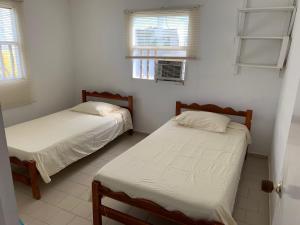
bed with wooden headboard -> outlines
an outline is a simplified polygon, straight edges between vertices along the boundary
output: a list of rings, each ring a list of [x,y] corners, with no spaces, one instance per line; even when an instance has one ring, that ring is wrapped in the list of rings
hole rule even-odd
[[[202,105],[196,103],[188,104],[176,102],[176,116],[184,110],[198,110],[240,117],[244,118],[243,124],[231,122],[225,133],[212,133],[187,127],[180,126],[172,119],[142,141],[102,168],[95,177],[92,185],[93,201],[93,217],[94,225],[102,225],[102,217],[104,216],[126,225],[151,225],[149,222],[101,204],[103,197],[108,197],[141,209],[176,224],[193,225],[236,225],[231,213],[234,203],[243,163],[249,141],[249,131],[251,127],[252,115],[252,110],[237,111],[229,107],[225,108],[210,104]]]
[[[107,92],[99,92],[82,90],[82,102],[86,102],[91,98],[103,101],[114,101],[123,102],[121,112],[128,117],[126,119],[131,122],[130,128],[123,128],[123,121],[117,112],[114,117],[105,117],[75,112],[68,109],[47,116],[6,128],[6,133],[11,165],[25,169],[26,174],[20,173],[13,171],[13,179],[31,187],[34,199],[40,199],[41,195],[38,183],[39,176],[47,183],[51,181],[50,177],[72,163],[92,153],[101,148],[110,141],[127,131],[132,134],[133,100],[133,96],[124,96]],[[70,155],[70,159],[68,159],[67,155]]]
[[[87,102],[89,97],[96,98],[105,99],[115,101],[122,101],[127,103],[124,105],[118,105],[124,108],[128,109],[132,117],[133,117],[133,96],[122,96],[119,94],[115,94],[108,92],[100,92],[102,93],[96,92],[91,92],[84,90],[82,90],[82,102]]]

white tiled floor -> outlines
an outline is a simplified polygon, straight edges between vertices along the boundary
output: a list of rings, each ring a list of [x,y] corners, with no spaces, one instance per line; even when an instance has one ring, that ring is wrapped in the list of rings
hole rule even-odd
[[[125,151],[133,145],[143,139],[146,135],[135,133],[133,136],[123,135],[100,151],[72,165],[56,175],[52,177],[52,182],[46,185],[41,182],[41,187],[42,199],[38,201],[32,199],[30,189],[23,185],[16,183],[15,186],[17,200],[20,216],[26,225],[92,225],[92,206],[89,200],[91,182],[93,176],[101,167],[114,158]],[[268,225],[268,196],[259,190],[260,181],[268,177],[268,169],[267,160],[249,156],[246,160],[238,193],[234,215],[239,225]],[[154,225],[163,225],[172,224],[138,209],[126,205],[109,199],[105,199],[104,204],[116,209],[126,212],[139,218],[146,219]],[[115,225],[119,223],[103,218],[104,225]]]

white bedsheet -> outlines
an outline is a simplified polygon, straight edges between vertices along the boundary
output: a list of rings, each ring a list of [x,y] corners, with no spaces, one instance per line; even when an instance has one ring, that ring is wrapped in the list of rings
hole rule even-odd
[[[203,219],[219,221],[227,225],[237,225],[232,216],[238,184],[247,147],[250,142],[250,135],[248,129],[243,125],[236,123],[230,123],[226,133],[222,134],[218,133],[214,133],[178,126],[174,121],[170,121],[155,132],[123,154],[102,168],[95,177],[95,180],[99,181],[105,186],[115,191],[120,191],[125,193],[134,198],[144,198],[155,202],[169,210],[178,210],[195,219]]]
[[[35,160],[37,164],[37,168],[41,176],[46,183],[52,181],[50,177],[74,162],[96,151],[126,131],[132,128],[132,122],[130,114],[126,108],[104,117],[75,112],[68,110],[63,111],[30,121],[6,128],[6,134],[9,152],[10,156],[15,156],[22,160]]]

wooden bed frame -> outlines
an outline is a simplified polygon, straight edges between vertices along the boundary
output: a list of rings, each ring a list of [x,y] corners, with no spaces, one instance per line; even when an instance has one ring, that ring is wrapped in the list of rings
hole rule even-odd
[[[103,205],[102,205],[101,201],[104,196],[144,210],[150,212],[150,213],[178,224],[185,225],[223,225],[225,224],[216,221],[200,220],[195,220],[187,216],[183,213],[179,211],[169,211],[161,206],[150,200],[146,199],[136,198],[132,198],[123,192],[115,192],[104,186],[98,181],[93,181],[92,186],[93,214],[93,225],[102,225],[102,216],[104,216],[117,221],[123,224],[130,225],[151,225],[150,223],[134,217],[125,213],[116,210]],[[183,109],[188,110],[198,110],[211,112],[242,117],[245,117],[245,125],[250,129],[251,125],[253,110],[241,111],[237,111],[229,107],[225,108],[210,104],[206,105],[200,105],[196,103],[190,104],[184,104],[180,102],[176,102],[176,115],[179,115]]]
[[[223,108],[219,106],[211,104],[201,105],[200,105],[196,103],[190,104],[191,105],[182,103],[179,101],[177,101],[176,104],[176,116],[177,116],[182,113],[182,109],[189,110],[204,111],[211,112],[215,113],[228,115],[241,117],[245,117],[245,123],[244,121],[245,127],[246,125],[250,131],[251,129],[251,124],[253,115],[253,111],[251,110],[241,111],[237,111],[230,107]]]
[[[26,174],[17,173],[16,171],[12,171],[13,180],[16,181],[20,182],[26,185],[31,187],[32,191],[32,197],[38,200],[42,197],[41,196],[39,185],[39,173],[36,166],[36,162],[32,160],[30,161],[23,161],[19,159],[16,157],[10,157],[10,164],[16,167],[25,169]],[[127,106],[120,106],[128,109],[131,114],[132,120],[133,118],[133,97],[131,96],[122,96],[118,94],[114,94],[107,92],[101,92],[103,93],[95,92],[89,92],[83,89],[82,94],[82,102],[87,102],[87,98],[89,97],[93,97],[111,100],[122,101],[123,101],[127,102]],[[129,130],[128,132],[131,136],[133,134],[133,130]]]

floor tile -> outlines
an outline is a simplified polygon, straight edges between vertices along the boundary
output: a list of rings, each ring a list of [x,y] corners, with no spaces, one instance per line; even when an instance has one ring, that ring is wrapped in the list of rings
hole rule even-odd
[[[63,210],[57,207],[55,207],[49,204],[44,204],[44,205],[35,211],[30,213],[29,215],[33,217],[50,225],[65,225],[67,224],[73,219],[74,215]]]
[[[32,197],[31,197],[27,195],[22,192],[18,191],[15,191],[16,197],[17,206],[19,210],[19,211],[25,207],[32,201]]]
[[[38,211],[39,210],[47,207],[47,203],[46,203],[42,201],[38,201],[31,199],[20,208],[19,209],[19,213],[23,214],[24,213],[30,215]]]
[[[80,201],[79,199],[72,196],[65,196],[65,198],[58,204],[58,208],[59,207],[67,211],[71,211],[81,203],[81,199]]]
[[[92,225],[92,221],[84,219],[80,217],[77,217],[77,216],[68,224],[73,225]]]
[[[247,224],[252,225],[257,225],[261,224],[263,225],[268,224],[268,219],[264,214],[252,212],[253,211],[248,211],[246,212],[246,216],[245,220]]]
[[[24,224],[25,225],[48,225],[48,224],[38,220],[26,214],[20,214],[20,218]]]
[[[242,209],[248,211],[257,212],[258,214],[259,210],[259,203],[261,202],[255,199],[241,197],[237,199],[236,207],[240,209]]]
[[[235,220],[240,221],[245,221],[246,219],[246,210],[238,208],[237,207],[234,211],[233,216]]]
[[[66,194],[63,192],[52,188],[45,192],[43,192],[42,200],[51,204],[56,205],[57,205],[65,198]]]
[[[93,179],[92,175],[88,175],[84,173],[80,172],[76,172],[78,173],[75,173],[69,177],[70,180],[74,182],[85,186],[90,187]]]
[[[80,198],[81,200],[90,201],[91,199],[91,188],[90,188],[84,192],[80,195],[77,197]]]
[[[81,201],[76,207],[72,209],[72,213],[76,215],[84,218],[89,219],[91,214],[92,214],[92,203],[90,202]]]
[[[69,194],[77,197],[81,195],[86,191],[90,188],[89,187],[73,182],[70,180],[66,180],[55,186],[53,187],[63,192],[68,192]]]
[[[61,210],[59,211],[58,212],[54,214],[56,215],[50,217],[47,221],[48,224],[51,225],[66,225],[70,223],[75,216],[72,214],[66,212],[62,210]]]

